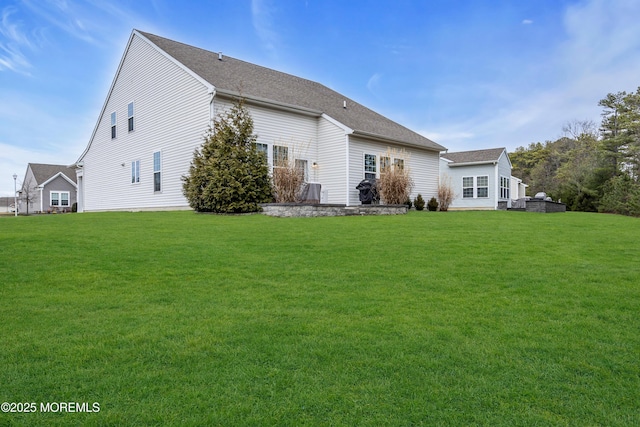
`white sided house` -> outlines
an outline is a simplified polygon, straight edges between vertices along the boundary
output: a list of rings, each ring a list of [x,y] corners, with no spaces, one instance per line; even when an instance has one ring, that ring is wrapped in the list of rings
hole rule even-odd
[[[511,172],[512,166],[505,148],[489,149],[450,153],[443,153],[440,157],[440,178],[442,183],[449,181],[455,196],[449,210],[496,210],[501,204],[504,208],[511,207]]]
[[[195,151],[203,142],[203,137],[217,115],[231,106],[235,99],[242,97],[253,119],[258,148],[266,152],[271,166],[275,156],[284,156],[304,170],[307,181],[321,184],[321,202],[326,203],[352,205],[359,204],[357,185],[362,179],[380,175],[381,164],[401,160],[387,157],[385,152],[405,153],[404,165],[409,168],[414,182],[413,197],[420,193],[426,198],[436,195],[439,175],[439,153],[444,147],[318,83],[140,31],[133,30],[98,121],[86,149],[77,161],[79,211],[190,209],[182,191],[182,177],[187,173]]]

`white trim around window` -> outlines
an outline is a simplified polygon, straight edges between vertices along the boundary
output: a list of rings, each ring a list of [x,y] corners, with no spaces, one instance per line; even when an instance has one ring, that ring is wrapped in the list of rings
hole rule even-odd
[[[140,160],[135,160],[131,162],[131,184],[139,184],[140,182]]]
[[[127,107],[128,117],[128,131],[130,132],[134,131],[134,102],[130,102]]]
[[[462,177],[463,198],[489,198],[489,179],[488,175],[482,175],[480,176],[468,176]]]
[[[50,191],[50,206],[55,207],[62,208],[66,208],[70,206],[70,191]]]
[[[510,184],[511,178],[509,177],[504,176],[500,176],[500,198],[503,199],[509,199],[510,197]]]
[[[111,139],[115,139],[117,136],[117,126],[116,128],[117,120],[117,116],[116,112],[112,112],[110,116],[111,124]]]
[[[153,153],[153,178],[154,192],[162,192],[162,158],[161,151],[157,151]]]

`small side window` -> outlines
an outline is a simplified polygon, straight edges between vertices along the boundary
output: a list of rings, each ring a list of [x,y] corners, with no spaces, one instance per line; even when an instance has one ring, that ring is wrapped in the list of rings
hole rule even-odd
[[[133,102],[132,102],[128,104],[128,131],[130,132],[134,130],[134,106]]]
[[[114,139],[116,138],[116,112],[112,112],[111,115],[111,138]]]

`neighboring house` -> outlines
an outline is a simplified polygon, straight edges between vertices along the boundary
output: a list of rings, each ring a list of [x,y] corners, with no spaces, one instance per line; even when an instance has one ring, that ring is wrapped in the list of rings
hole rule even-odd
[[[27,169],[20,191],[19,198],[19,213],[27,213],[46,212],[55,211],[71,211],[72,206],[77,200],[76,168],[63,165],[56,165],[29,163]]]
[[[448,175],[455,197],[450,207],[451,210],[461,210],[466,209],[483,210],[499,209],[499,202],[506,203],[506,207],[511,207],[511,184],[512,180],[511,173],[512,166],[505,148],[489,149],[450,153],[442,153],[440,157],[440,170],[441,182],[445,182]]]
[[[237,97],[242,96],[253,119],[258,148],[266,153],[270,164],[279,156],[285,157],[303,169],[308,181],[321,183],[321,202],[351,205],[359,204],[357,184],[366,177],[379,177],[381,165],[393,162],[404,163],[410,170],[415,184],[412,197],[420,193],[427,198],[436,195],[439,175],[439,153],[444,147],[318,83],[147,33],[133,30],[87,148],[77,160],[78,211],[185,209],[190,209],[182,191],[182,176],[187,174],[195,150],[201,146],[205,132],[219,113],[229,108]],[[389,149],[406,152],[404,162],[384,155]]]

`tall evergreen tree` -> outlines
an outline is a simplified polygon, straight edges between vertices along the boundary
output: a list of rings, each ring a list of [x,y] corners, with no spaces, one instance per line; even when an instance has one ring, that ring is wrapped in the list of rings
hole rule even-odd
[[[237,213],[255,212],[260,210],[259,204],[272,201],[272,188],[266,156],[257,150],[256,144],[257,136],[253,134],[253,121],[242,99],[238,99],[230,109],[218,115],[208,132],[201,148],[195,151],[188,175],[183,176],[183,192],[191,207],[198,212]]]

